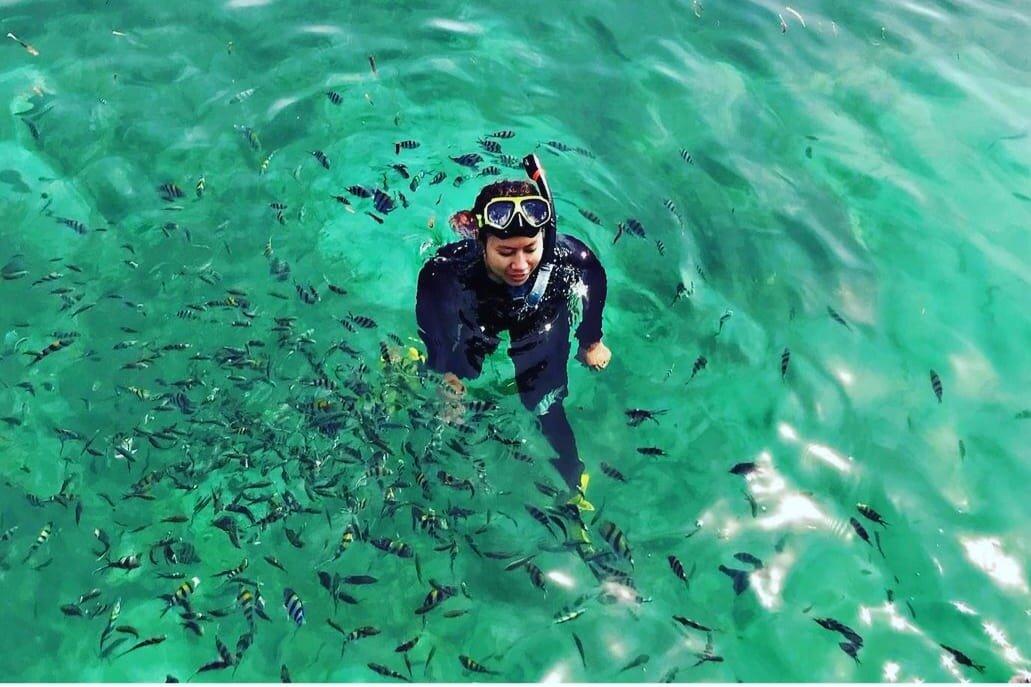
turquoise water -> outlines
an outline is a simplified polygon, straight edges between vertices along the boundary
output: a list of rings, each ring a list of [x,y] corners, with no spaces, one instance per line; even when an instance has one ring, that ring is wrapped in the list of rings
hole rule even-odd
[[[277,681],[284,665],[295,681],[398,681],[372,671],[370,662],[424,680],[587,681],[1003,681],[1029,665],[1028,441],[1031,433],[1027,230],[1031,214],[1031,60],[1024,45],[1031,19],[1022,2],[772,3],[611,2],[468,6],[468,2],[311,4],[238,0],[216,4],[5,2],[1,26],[33,49],[7,38],[0,55],[2,328],[0,567],[7,632],[0,672],[8,681],[185,680],[218,657],[216,637],[228,645],[234,665],[197,674],[193,680]],[[416,273],[435,245],[452,240],[447,216],[470,205],[484,179],[448,158],[482,150],[478,139],[505,129],[504,154],[539,154],[556,195],[560,226],[595,249],[609,273],[604,337],[615,358],[601,375],[571,363],[568,410],[592,478],[588,496],[601,513],[591,530],[601,551],[601,521],[616,523],[632,549],[632,584],[599,584],[580,559],[526,513],[549,504],[533,482],[555,482],[544,443],[513,395],[508,358],[495,356],[470,394],[498,405],[457,427],[437,422],[437,389],[402,361],[417,339],[413,313]],[[416,555],[403,559],[358,540],[332,561],[349,522],[370,537],[405,541]],[[440,515],[455,506],[473,511],[435,536],[411,524],[411,503]],[[234,655],[249,626],[237,594],[259,588],[270,620],[256,619],[250,646]],[[183,579],[201,580],[189,600],[202,635],[183,627],[182,606],[161,614]],[[375,221],[373,203],[345,191],[351,185],[387,188],[399,207]],[[359,603],[334,602],[316,573],[376,577],[376,583],[337,586]],[[226,504],[245,505],[259,519],[290,493],[300,509],[263,528]],[[100,570],[98,528],[108,536],[111,560],[139,553],[140,568]],[[854,658],[839,646],[848,636],[813,622],[832,617],[864,639]],[[432,580],[456,590],[439,608],[417,616]],[[287,587],[303,601],[306,623],[298,629],[282,606]],[[544,593],[511,561],[530,554],[544,576]],[[632,428],[623,412],[633,407],[667,412]],[[474,482],[475,495],[440,483],[438,469]],[[328,619],[347,632],[369,625],[380,633],[346,643]],[[614,236],[627,218],[639,219],[648,237]],[[401,162],[422,181],[416,190],[390,165]],[[469,673],[458,658],[466,655],[497,674]],[[213,521],[237,522],[239,548]],[[960,665],[941,645],[953,647],[985,670]],[[313,385],[317,360],[337,389]],[[857,511],[860,502],[884,516],[883,528]],[[740,595],[721,566],[747,575]],[[689,584],[672,573],[667,556],[682,560]],[[392,483],[399,507],[392,518],[383,493]],[[602,461],[620,470],[626,484],[601,473]],[[523,463],[487,427],[532,458]],[[121,655],[139,641],[163,636],[165,641]],[[415,482],[419,468],[430,478],[427,496]],[[177,184],[184,196],[163,198],[164,184]],[[364,329],[347,316],[372,317],[377,327]],[[406,655],[393,649],[414,636],[420,640]],[[71,343],[34,361],[55,339]],[[688,618],[712,632],[681,626],[672,616]],[[216,576],[249,561],[240,577]]]

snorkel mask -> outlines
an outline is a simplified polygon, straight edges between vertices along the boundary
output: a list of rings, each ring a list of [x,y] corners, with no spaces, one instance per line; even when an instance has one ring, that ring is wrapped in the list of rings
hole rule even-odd
[[[535,154],[525,156],[522,162],[527,175],[537,186],[538,194],[507,195],[493,198],[486,203],[482,212],[474,215],[466,210],[452,217],[452,226],[461,234],[469,236],[475,224],[475,236],[484,243],[490,234],[502,239],[514,237],[535,237],[543,228],[544,234],[544,251],[541,262],[547,261],[552,257],[555,241],[556,223],[553,199],[539,160]]]
[[[496,197],[487,202],[483,212],[477,219],[482,231],[503,239],[517,236],[524,237],[535,237],[539,231],[551,218],[551,205],[546,199],[538,195],[526,195],[522,196],[508,196]]]

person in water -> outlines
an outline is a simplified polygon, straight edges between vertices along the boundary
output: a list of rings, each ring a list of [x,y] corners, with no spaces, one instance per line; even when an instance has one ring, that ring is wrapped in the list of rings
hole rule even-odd
[[[426,367],[444,375],[444,380],[459,398],[466,390],[461,380],[478,377],[485,357],[496,350],[502,330],[510,332],[511,344],[508,353],[515,365],[515,380],[523,405],[538,415],[543,435],[558,455],[550,460],[571,490],[571,502],[590,509],[584,497],[587,478],[563,404],[567,391],[567,365],[573,324],[579,346],[578,359],[593,371],[607,368],[612,354],[602,340],[602,316],[607,290],[606,273],[594,253],[578,239],[556,232],[554,203],[536,155],[529,155],[522,161],[534,184],[527,181],[498,181],[482,188],[471,210],[455,213],[450,224],[466,239],[443,246],[422,268],[418,282],[416,313],[420,335],[426,346]]]

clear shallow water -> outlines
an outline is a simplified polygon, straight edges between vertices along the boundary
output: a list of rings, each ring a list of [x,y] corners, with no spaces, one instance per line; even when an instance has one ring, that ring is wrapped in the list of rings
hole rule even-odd
[[[275,681],[284,663],[295,680],[375,680],[370,661],[407,673],[396,645],[419,634],[410,656],[415,679],[651,681],[748,681],[1003,680],[1028,664],[1028,408],[1027,228],[1031,213],[1027,7],[982,3],[811,5],[658,3],[639,14],[620,3],[593,3],[557,16],[546,3],[527,3],[520,14],[448,4],[307,8],[282,3],[98,8],[88,3],[7,3],[2,24],[40,54],[9,39],[0,55],[3,239],[3,291],[3,523],[3,612],[15,627],[1,658],[11,680],[184,680],[248,630],[234,585],[214,576],[246,559],[269,607],[237,667],[194,678]],[[552,480],[543,443],[512,397],[507,358],[496,356],[472,394],[501,404],[469,433],[433,428],[433,387],[394,391],[399,377],[378,363],[380,340],[401,352],[414,342],[413,289],[430,240],[450,240],[445,218],[470,204],[481,182],[447,157],[480,150],[477,139],[504,128],[506,154],[539,153],[556,192],[562,228],[595,248],[610,274],[604,336],[616,358],[602,376],[572,365],[568,408],[593,479],[588,495],[631,542],[635,586],[650,602],[608,602],[584,565],[527,515],[523,504],[547,505],[532,483]],[[476,512],[435,539],[411,526],[408,506],[382,517],[383,487],[362,474],[375,451],[369,432],[386,442],[393,478],[413,483],[417,454],[432,488],[397,487],[397,498],[441,511],[458,504]],[[321,571],[377,577],[375,585],[346,587],[359,604],[333,603],[312,570],[331,558],[352,516],[376,537],[403,538],[419,556],[420,567],[359,541]],[[325,369],[355,405],[338,433],[319,433],[298,408],[324,398],[301,351],[323,355],[341,340],[355,353],[333,352]],[[219,490],[226,504],[257,480],[273,484],[244,491],[258,518],[288,490],[305,509],[264,529],[208,505],[189,523],[161,523]],[[175,571],[202,579],[191,603],[200,612],[227,610],[191,634],[159,598],[181,582],[157,576]],[[167,640],[120,658],[133,636],[102,658],[99,639],[119,598],[122,624]],[[377,224],[348,185],[383,186],[409,200]],[[197,564],[152,563],[146,554],[168,531],[196,547]],[[109,534],[113,556],[141,553],[140,570],[96,572],[94,527]],[[526,575],[481,552],[530,555],[546,575],[546,595]],[[424,617],[414,615],[432,580],[467,589]],[[857,663],[837,646],[845,637],[812,621],[830,616],[863,636]],[[764,561],[740,596],[719,566],[749,570],[741,551]],[[489,422],[525,441],[530,465],[484,434]],[[281,604],[287,586],[303,599],[308,622],[296,632]],[[477,481],[474,497],[436,482],[438,468]],[[625,408],[667,409],[657,422],[628,427]],[[76,332],[73,344],[27,366],[56,333]],[[326,618],[348,631],[368,624],[381,632],[346,646]],[[210,522],[225,515],[240,521],[240,549]],[[427,174],[416,192],[389,165],[399,161]],[[336,474],[353,496],[305,492]],[[77,618],[60,610],[93,588],[102,593]],[[338,322],[349,313],[375,318],[376,329],[350,331]],[[615,224],[633,216],[648,238],[615,237]],[[271,236],[273,256],[291,266],[288,280],[276,280],[264,251]],[[676,625],[675,614],[716,629],[705,663],[706,633]],[[464,672],[457,656],[466,654],[500,674],[483,676]],[[669,570],[669,554],[695,569],[689,587]],[[134,432],[135,461],[129,470],[114,447]],[[151,470],[161,476],[142,498],[123,498]],[[959,649],[986,670],[954,665],[940,644]],[[174,423],[183,434],[151,444],[143,434]],[[856,503],[870,504],[891,524],[882,529],[859,514]],[[182,391],[194,407],[189,415],[161,398]],[[322,300],[306,305],[293,284],[315,286]],[[621,469],[626,485],[602,475],[600,461]],[[572,605],[584,615],[556,625],[555,614]],[[758,463],[748,478],[727,472],[741,461]],[[158,186],[180,186],[185,196],[167,203]],[[930,369],[943,380],[942,404],[931,391]],[[24,560],[47,521],[52,536]],[[406,138],[422,145],[395,155],[394,143]],[[217,306],[236,289],[247,305]],[[864,523],[871,545],[856,536],[851,517]],[[276,331],[276,317],[295,317],[288,332]],[[288,543],[285,528],[301,533],[303,548]],[[685,386],[699,354],[708,364]],[[459,552],[434,551],[453,535]],[[83,222],[83,235],[55,218]],[[678,283],[692,294],[674,303]]]

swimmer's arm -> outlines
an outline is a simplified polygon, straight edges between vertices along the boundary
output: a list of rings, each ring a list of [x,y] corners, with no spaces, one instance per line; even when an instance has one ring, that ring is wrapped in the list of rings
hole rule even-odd
[[[584,246],[580,263],[582,271],[581,277],[587,289],[587,293],[584,303],[582,320],[575,334],[582,352],[600,343],[602,338],[602,315],[607,295],[607,280],[605,271],[599,260],[589,249]]]
[[[440,373],[448,373],[448,364],[458,320],[456,283],[432,260],[420,270],[416,300],[416,316],[420,336],[426,346],[426,367]]]

